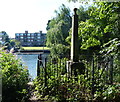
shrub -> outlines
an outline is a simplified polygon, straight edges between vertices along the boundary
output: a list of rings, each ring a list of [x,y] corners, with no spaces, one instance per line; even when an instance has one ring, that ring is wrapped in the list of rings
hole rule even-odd
[[[27,84],[29,80],[28,77],[29,76],[28,71],[27,69],[24,69],[20,61],[20,60],[17,59],[14,55],[2,52],[0,52],[0,66],[2,70],[2,101],[5,102],[17,102],[22,101],[26,99],[27,99]]]
[[[99,59],[96,55],[93,62],[92,58],[91,61],[86,62],[86,60],[82,61],[85,65],[85,73],[80,75],[80,74],[71,76],[69,72],[67,73],[66,67],[66,63],[65,63],[67,59],[64,58],[60,59],[59,58],[55,60],[55,58],[48,61],[45,68],[41,68],[41,73],[35,81],[34,79],[34,82],[36,94],[40,100],[43,100],[51,102],[55,101],[58,102],[89,102],[87,101],[93,102],[91,101],[100,102],[116,102],[119,100],[120,96],[120,88],[118,80],[116,84],[113,80],[113,84],[111,84],[111,81],[106,78],[111,78],[111,76],[107,73],[110,71],[106,71],[105,68],[110,68],[108,64],[106,63],[110,62],[108,58],[110,58],[111,57],[106,58],[106,59],[103,63],[103,59],[99,56]],[[93,70],[94,67],[94,72]],[[46,70],[46,75],[45,73]],[[99,64],[98,62],[99,60]]]

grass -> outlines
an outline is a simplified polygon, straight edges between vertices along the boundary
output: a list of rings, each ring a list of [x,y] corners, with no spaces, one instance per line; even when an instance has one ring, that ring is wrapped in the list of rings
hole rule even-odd
[[[50,48],[46,47],[22,47],[22,49],[27,50],[50,50]]]

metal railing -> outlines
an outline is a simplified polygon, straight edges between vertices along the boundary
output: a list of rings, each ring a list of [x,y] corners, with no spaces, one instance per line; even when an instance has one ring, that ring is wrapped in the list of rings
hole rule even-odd
[[[120,84],[120,64],[117,64],[120,62],[119,59],[118,59],[113,56],[101,57],[103,56],[84,56],[87,58],[82,58],[80,59],[83,64],[84,65],[79,67],[84,69],[84,73],[82,74],[79,73],[79,69],[78,69],[72,70],[74,71],[76,70],[77,74],[75,76],[74,74],[70,75],[70,69],[68,69],[67,64],[68,59],[66,58],[61,58],[63,59],[57,58],[48,57],[44,59],[44,64],[41,59],[40,57],[38,61],[38,69],[37,74],[40,78],[44,85],[46,87],[50,85],[50,80],[54,82],[57,86],[56,87],[56,92],[60,92],[65,91],[64,95],[62,96],[67,99],[68,99],[73,96],[71,96],[70,94],[69,96],[70,90],[69,89],[73,90],[72,89],[76,90],[75,94],[78,90],[79,95],[87,99],[88,97],[88,100],[93,99],[96,92],[101,90],[105,90],[106,87],[103,86],[107,85],[111,85],[115,84],[119,82]],[[65,90],[59,89],[62,88],[60,87],[65,88]],[[74,97],[78,97],[76,96],[74,96]],[[62,84],[63,82],[63,86]],[[62,94],[64,93],[60,93]]]

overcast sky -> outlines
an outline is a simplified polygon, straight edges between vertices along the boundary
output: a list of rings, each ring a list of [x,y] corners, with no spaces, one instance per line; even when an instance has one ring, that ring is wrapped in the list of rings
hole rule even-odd
[[[68,5],[71,9],[71,11],[74,7],[78,7],[82,4],[78,3],[68,3],[67,0],[0,0],[0,31],[6,31],[7,33],[10,37],[14,37],[15,35],[15,33],[24,33],[26,29],[27,31],[32,33],[36,32],[39,32],[41,29],[45,34],[46,32],[46,25],[48,21],[49,20],[55,16],[55,15],[54,11],[59,9],[58,8],[62,5],[62,3],[66,5],[68,8]]]

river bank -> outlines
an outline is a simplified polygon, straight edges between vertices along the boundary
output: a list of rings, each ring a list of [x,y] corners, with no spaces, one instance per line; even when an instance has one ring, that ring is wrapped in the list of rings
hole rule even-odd
[[[50,48],[46,47],[22,47],[19,49],[15,50],[15,53],[20,54],[37,54],[50,53]]]
[[[18,54],[37,54],[50,53],[50,50],[21,50],[16,52]]]

